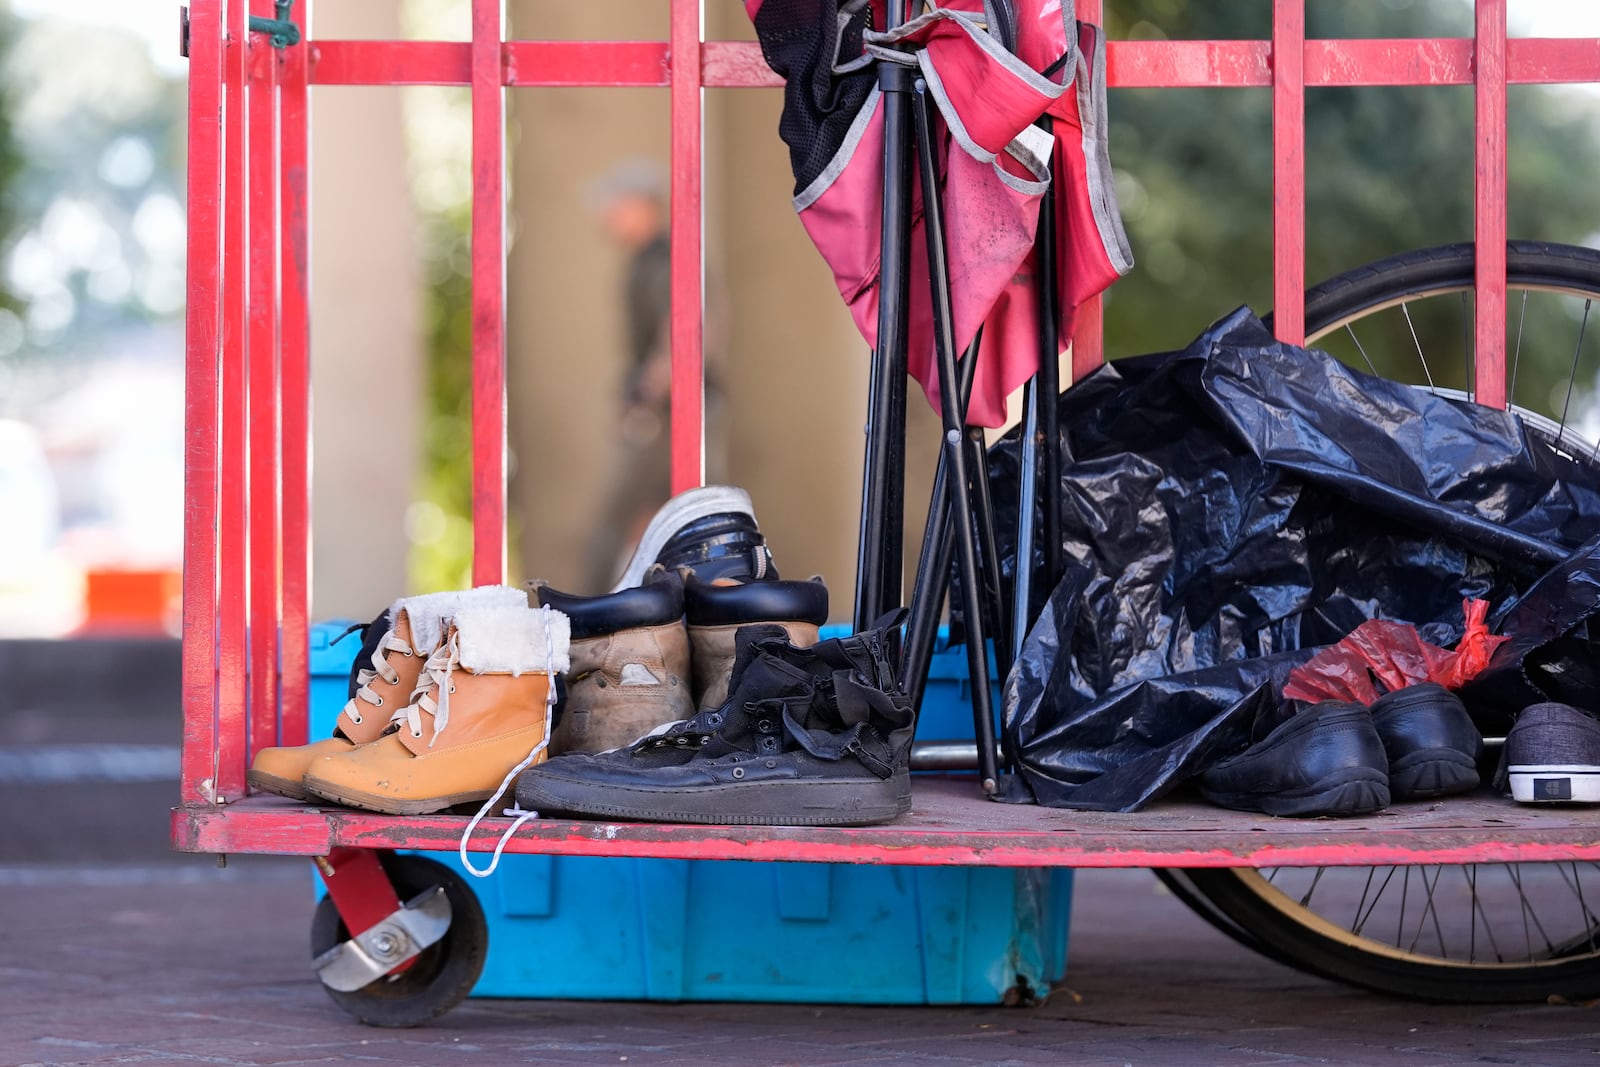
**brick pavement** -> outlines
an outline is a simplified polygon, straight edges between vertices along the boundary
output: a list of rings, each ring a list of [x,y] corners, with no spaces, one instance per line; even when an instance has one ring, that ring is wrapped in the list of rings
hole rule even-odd
[[[9,929],[0,949],[0,1064],[371,1064],[732,1065],[1111,1065],[1404,1064],[1408,1067],[1473,1063],[1555,1065],[1600,1063],[1600,1008],[1529,1006],[1482,1008],[1419,1005],[1370,995],[1298,975],[1241,949],[1192,917],[1144,871],[1092,872],[1080,876],[1068,985],[1038,1009],[895,1008],[502,1001],[469,1001],[426,1031],[376,1031],[355,1025],[322,993],[306,967],[310,903],[305,865],[296,861],[250,859],[220,871],[193,860],[129,866],[19,865],[0,868],[0,893]]]

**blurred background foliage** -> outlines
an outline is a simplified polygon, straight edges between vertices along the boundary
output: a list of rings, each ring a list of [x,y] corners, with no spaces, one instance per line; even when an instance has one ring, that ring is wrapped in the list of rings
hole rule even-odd
[[[1272,165],[1270,89],[1129,90],[1110,92],[1111,146],[1121,204],[1138,266],[1107,296],[1105,330],[1107,354],[1111,357],[1182,347],[1212,319],[1243,303],[1265,314],[1272,306]],[[1463,87],[1309,89],[1306,101],[1306,279],[1312,284],[1376,260],[1417,248],[1472,239],[1474,220],[1474,90]],[[1600,184],[1588,179],[1600,164],[1596,99],[1591,90],[1525,86],[1510,90],[1510,236],[1591,245],[1600,227]],[[1271,37],[1271,0],[1115,0],[1107,5],[1107,35],[1115,39],[1262,39]],[[1392,38],[1472,35],[1472,7],[1461,0],[1312,0],[1307,6],[1307,38]],[[1567,381],[1583,303],[1568,301],[1530,317],[1517,400],[1559,414],[1564,389],[1542,390],[1529,383]],[[1437,385],[1466,388],[1468,362],[1459,300],[1414,310],[1413,319]],[[1396,315],[1371,322],[1361,338],[1379,372],[1418,382],[1424,378],[1404,318]],[[1600,353],[1590,353],[1586,342],[1573,410],[1587,409]],[[1358,355],[1330,337],[1329,349],[1354,361]]]

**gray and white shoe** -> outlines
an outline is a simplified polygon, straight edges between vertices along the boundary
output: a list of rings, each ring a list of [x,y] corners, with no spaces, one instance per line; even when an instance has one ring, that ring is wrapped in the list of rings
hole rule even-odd
[[[1600,803],[1600,720],[1584,710],[1562,703],[1551,702],[1532,705],[1521,713],[1506,737],[1504,763],[1512,798],[1519,803]]]

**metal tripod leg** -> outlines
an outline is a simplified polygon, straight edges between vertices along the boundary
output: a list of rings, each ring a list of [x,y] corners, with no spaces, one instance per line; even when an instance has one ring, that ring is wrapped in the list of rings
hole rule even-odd
[[[877,345],[873,353],[869,394],[855,608],[855,629],[859,631],[902,602],[903,534],[909,269],[911,224],[911,128],[909,105],[911,71],[896,63],[882,63],[879,67],[884,126],[884,164]],[[891,25],[901,4],[890,2]]]
[[[1060,390],[1055,209],[1052,190],[1041,199],[1035,253],[1035,272],[1038,300],[1040,352],[1039,370],[1024,392],[1025,416],[1021,439],[1017,555],[1012,607],[1011,648],[1014,656],[1020,656],[1021,646],[1034,619],[1035,578],[1048,596],[1061,574],[1061,527],[1058,501],[1060,474],[1058,399]],[[1036,576],[1032,561],[1036,547],[1041,547],[1044,565]],[[1043,513],[1043,531],[1036,530],[1035,502]],[[1047,116],[1039,124],[1048,133],[1053,124]]]
[[[920,712],[940,617],[949,587],[949,576],[954,554],[954,543],[950,522],[948,454],[942,449],[937,464],[917,570],[912,592],[900,675],[915,708]],[[982,338],[980,331],[960,363],[960,398],[964,410],[969,400]]]
[[[994,725],[981,596],[982,585],[972,514],[962,409],[959,400],[948,266],[936,166],[936,135],[925,82],[917,80],[912,98],[916,144],[923,189],[924,231],[928,252],[934,334],[944,432],[944,452],[948,459],[950,497],[967,632],[966,637],[980,775],[986,793],[997,789]]]

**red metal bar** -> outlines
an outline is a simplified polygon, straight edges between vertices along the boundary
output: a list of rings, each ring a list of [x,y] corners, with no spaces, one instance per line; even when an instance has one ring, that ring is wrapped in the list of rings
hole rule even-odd
[[[188,199],[185,403],[185,524],[182,669],[183,737],[180,798],[184,804],[210,804],[214,801],[217,677],[215,640],[217,617],[218,409],[221,336],[223,180],[222,142],[222,0],[191,0],[189,15],[189,83],[187,181]]]
[[[1068,811],[1030,806],[1000,808],[978,797],[973,779],[916,777],[912,813],[893,824],[863,828],[735,827],[537,819],[523,825],[505,846],[508,853],[651,858],[935,865],[1131,867],[1349,866],[1600,860],[1600,833],[1586,812],[1516,809],[1498,796],[1461,797],[1444,806],[1398,805],[1377,816],[1332,820],[1265,820],[1192,802],[1170,801],[1136,814]],[[173,817],[173,840],[181,851],[322,855],[337,846],[455,850],[468,821],[465,816],[384,816],[344,809],[311,810],[273,798],[254,798],[224,809],[178,809]],[[511,821],[495,817],[480,824],[467,844],[472,851],[491,851]]]
[[[282,479],[282,665],[280,730],[281,744],[303,744],[307,739],[309,688],[310,384],[309,342],[309,241],[307,48],[300,46],[280,50],[280,120],[281,304],[280,335],[282,426],[281,449]],[[300,8],[301,25],[309,32],[309,0]]]
[[[674,494],[704,483],[702,287],[702,159],[701,52],[703,34],[701,0],[671,0],[671,317],[670,340],[672,367],[671,418],[671,483]]]
[[[222,349],[220,571],[218,653],[218,736],[215,786],[218,797],[230,799],[244,792],[246,763],[247,697],[248,438],[247,419],[248,227],[250,208],[247,195],[248,107],[246,78],[248,4],[243,0],[229,0],[224,58],[224,229]]]
[[[1507,102],[1506,73],[1507,45],[1506,0],[1478,0],[1476,7],[1475,68],[1475,116],[1476,142],[1475,221],[1476,259],[1474,383],[1475,399],[1489,407],[1506,407],[1505,340],[1506,292]]]
[[[473,581],[475,585],[500,583],[505,575],[506,529],[506,389],[504,295],[505,291],[504,76],[502,58],[503,14],[500,0],[473,0],[471,56],[473,149],[472,158],[473,195],[471,237],[472,293],[472,453]]]
[[[507,44],[507,86],[533,86],[594,87],[618,86],[667,87],[670,83],[667,45],[663,42],[617,41],[571,42],[567,41],[526,41]]]
[[[1600,39],[1552,39],[1516,38],[1508,41],[1508,81],[1513,84],[1542,84],[1600,82]]]
[[[319,858],[316,866],[350,936],[357,936],[393,915],[401,906],[394,886],[381,864],[378,851],[370,848],[337,847],[330,850],[325,858]]]
[[[1113,87],[1150,87],[1155,88],[1268,86],[1272,84],[1271,47],[1267,41],[1112,41],[1108,43],[1107,64],[1108,84]]]
[[[1305,239],[1304,166],[1304,97],[1305,21],[1304,0],[1274,0],[1272,55],[1273,93],[1273,160],[1274,324],[1277,338],[1295,345],[1304,342]]]
[[[1321,86],[1471,85],[1473,42],[1468,38],[1310,40],[1305,43],[1305,85]],[[1108,80],[1116,88],[1211,88],[1271,87],[1271,42],[1247,41],[1112,41],[1108,43]],[[669,47],[661,41],[518,41],[505,44],[507,87],[665,87],[670,85]],[[329,40],[310,43],[311,82],[318,85],[469,85],[472,79],[469,43]],[[1509,41],[1508,82],[1512,84],[1600,82],[1600,39],[1517,38]],[[709,88],[781,87],[782,81],[765,63],[755,42],[709,41],[702,44],[702,84]]]
[[[248,41],[249,87],[252,121],[248,131],[250,207],[249,216],[248,432],[249,440],[249,696],[250,707],[249,752],[278,744],[278,646],[280,615],[279,529],[280,525],[278,359],[278,174],[277,53],[266,36],[255,32]],[[251,0],[251,14],[270,18],[274,12],[273,0]]]

